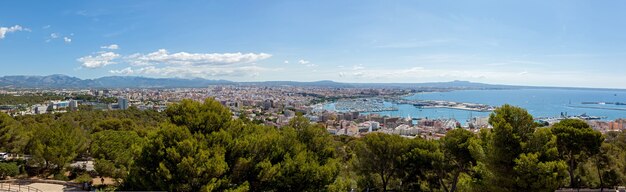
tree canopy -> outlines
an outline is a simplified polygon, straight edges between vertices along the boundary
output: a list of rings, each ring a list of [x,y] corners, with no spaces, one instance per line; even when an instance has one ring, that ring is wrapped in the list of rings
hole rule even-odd
[[[366,134],[361,137],[335,136],[328,133],[324,124],[313,123],[301,115],[292,118],[288,125],[280,128],[259,124],[244,118],[234,118],[229,110],[213,99],[208,99],[203,102],[184,100],[168,107],[165,112],[133,109],[116,111],[81,110],[64,113],[20,116],[16,117],[0,114],[0,150],[32,156],[26,164],[0,164],[1,177],[13,177],[16,169],[13,165],[34,169],[42,176],[63,175],[71,162],[81,157],[93,157],[97,175],[115,178],[121,190],[187,191],[361,191],[550,191],[563,187],[608,187],[626,184],[626,132],[613,132],[603,135],[580,120],[564,120],[550,127],[541,127],[527,111],[518,107],[503,104],[490,115],[489,122],[494,128],[477,130],[454,129],[438,140],[429,140],[375,132]],[[84,173],[79,180],[90,180]]]

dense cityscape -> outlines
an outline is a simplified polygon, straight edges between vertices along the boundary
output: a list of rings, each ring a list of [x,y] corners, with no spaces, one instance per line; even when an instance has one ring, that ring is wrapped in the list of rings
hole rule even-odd
[[[33,96],[55,96],[57,100],[47,100],[36,103],[16,103],[0,105],[0,111],[13,116],[52,113],[61,113],[78,110],[84,108],[102,110],[124,110],[132,107],[142,110],[164,111],[168,105],[186,99],[201,101],[207,98],[212,98],[231,110],[234,118],[246,118],[265,125],[277,127],[286,126],[297,114],[302,115],[311,121],[324,125],[328,132],[335,135],[361,136],[366,133],[376,131],[405,136],[438,139],[444,136],[447,131],[457,128],[464,128],[477,132],[481,128],[492,128],[488,123],[488,116],[477,116],[466,122],[461,122],[451,117],[439,119],[428,119],[428,117],[390,116],[370,113],[385,110],[398,110],[391,107],[385,108],[382,103],[386,100],[404,104],[409,103],[417,107],[448,107],[458,110],[480,110],[493,111],[492,106],[465,103],[461,108],[455,101],[417,101],[402,99],[403,96],[426,90],[406,89],[348,88],[268,86],[254,86],[216,85],[205,88],[137,89],[31,90],[1,90],[0,95],[18,97],[22,95]],[[609,121],[587,116],[566,116],[562,115],[546,118],[535,118],[536,121],[550,126],[564,119],[581,119],[586,121],[593,129],[604,133],[626,129],[626,118]],[[335,103],[335,109],[325,109],[327,103]],[[450,88],[442,88],[438,91],[450,91]],[[434,92],[438,89],[427,89],[426,91]]]

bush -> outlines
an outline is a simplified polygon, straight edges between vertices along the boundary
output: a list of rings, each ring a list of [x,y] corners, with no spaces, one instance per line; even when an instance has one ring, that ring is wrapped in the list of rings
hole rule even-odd
[[[99,174],[97,171],[93,170],[89,171],[86,172],[93,178],[97,177]]]
[[[68,181],[69,179],[65,174],[61,173],[58,173],[54,175],[53,178],[55,180]]]
[[[70,172],[69,180],[71,180],[75,179],[80,176],[88,172],[84,169],[80,167],[71,167]]]
[[[0,179],[4,179],[7,177],[13,177],[19,174],[19,169],[16,163],[0,163]]]
[[[88,174],[86,173],[84,174],[83,174],[78,177],[74,180],[77,183],[90,183],[92,181],[92,177]]]
[[[95,191],[100,192],[113,192],[117,190],[117,187],[115,186],[105,185],[107,186],[101,186]]]

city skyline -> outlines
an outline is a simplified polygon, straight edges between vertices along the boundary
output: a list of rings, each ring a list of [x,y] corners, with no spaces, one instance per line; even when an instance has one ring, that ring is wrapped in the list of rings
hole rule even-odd
[[[0,62],[4,67],[1,75],[37,75],[64,74],[88,79],[117,75],[218,79],[237,81],[273,81],[277,80],[306,81],[329,80],[353,83],[403,83],[436,82],[459,80],[495,84],[611,88],[626,88],[626,76],[621,75],[620,68],[626,56],[625,27],[618,24],[626,21],[626,13],[621,12],[626,3],[617,1],[596,2],[576,1],[527,1],[521,2],[475,1],[469,2],[435,1],[313,1],[309,2],[277,1],[234,1],[222,2],[188,1],[181,3],[165,1],[61,1],[57,2],[11,1],[0,7]]]

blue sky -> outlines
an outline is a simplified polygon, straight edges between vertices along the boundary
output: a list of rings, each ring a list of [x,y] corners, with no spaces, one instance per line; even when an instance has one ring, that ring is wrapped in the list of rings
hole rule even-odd
[[[4,1],[0,9],[0,75],[36,75],[65,74],[82,78],[93,78],[116,75],[221,79],[240,81],[292,80],[299,81],[333,80],[343,82],[422,82],[464,80],[487,83],[531,85],[626,88],[625,62],[626,56],[626,1],[369,1],[365,0],[275,1],[167,1],[151,0],[141,1]]]

